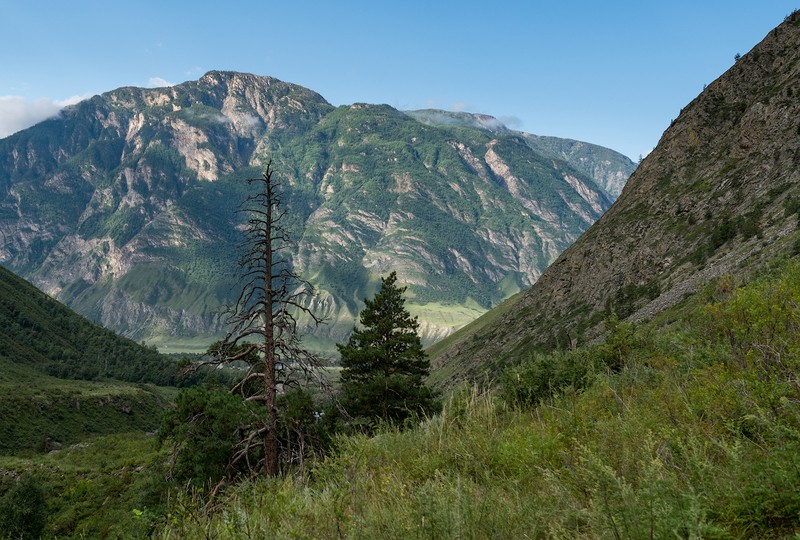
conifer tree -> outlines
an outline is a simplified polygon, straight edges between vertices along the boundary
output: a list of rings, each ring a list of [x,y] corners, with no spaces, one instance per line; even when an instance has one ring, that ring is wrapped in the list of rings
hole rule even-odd
[[[341,380],[341,405],[355,420],[357,424],[372,423],[379,419],[399,424],[413,413],[430,413],[436,404],[433,394],[423,383],[423,378],[429,373],[430,365],[417,332],[419,325],[416,319],[405,308],[403,295],[407,287],[397,287],[397,273],[393,272],[387,277],[382,279],[381,289],[372,300],[365,300],[366,305],[360,316],[361,329],[355,328],[346,345],[337,345],[341,358],[342,371]]]

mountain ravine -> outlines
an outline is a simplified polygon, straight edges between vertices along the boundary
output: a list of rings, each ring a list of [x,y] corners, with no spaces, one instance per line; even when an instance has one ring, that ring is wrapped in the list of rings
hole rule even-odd
[[[422,121],[419,112],[405,113],[384,105],[332,106],[313,91],[268,77],[229,72],[211,72],[196,81],[159,89],[119,88],[65,109],[60,115],[0,141],[0,262],[83,314],[134,339],[177,348],[201,347],[225,330],[224,307],[237,291],[237,261],[243,215],[236,212],[246,195],[245,178],[260,174],[270,158],[283,185],[287,226],[296,245],[287,256],[294,267],[318,289],[310,307],[328,319],[309,340],[312,346],[330,350],[332,340],[345,340],[366,297],[373,293],[381,276],[396,269],[428,343],[437,340],[538,279],[544,269],[612,204],[608,178],[626,178],[634,164],[615,152],[585,143],[548,138],[546,148],[538,137],[501,128],[489,129],[474,122],[480,115],[463,115],[460,122]]]

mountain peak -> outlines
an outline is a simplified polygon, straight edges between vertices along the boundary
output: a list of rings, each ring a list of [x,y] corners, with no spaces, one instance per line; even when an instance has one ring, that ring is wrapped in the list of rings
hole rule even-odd
[[[189,81],[188,84],[229,85],[233,83],[240,83],[259,86],[267,86],[278,83],[288,85],[292,83],[286,83],[274,77],[234,71],[212,70],[203,75],[198,81]]]

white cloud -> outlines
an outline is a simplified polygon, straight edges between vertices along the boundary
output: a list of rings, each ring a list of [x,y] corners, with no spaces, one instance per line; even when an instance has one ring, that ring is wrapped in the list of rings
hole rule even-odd
[[[170,82],[160,77],[150,77],[147,84],[148,88],[155,88],[170,87],[175,85],[175,83]]]
[[[44,120],[56,116],[63,107],[77,103],[91,95],[73,96],[64,100],[53,100],[44,98],[33,100],[20,96],[0,96],[0,138],[6,137],[10,135]]]

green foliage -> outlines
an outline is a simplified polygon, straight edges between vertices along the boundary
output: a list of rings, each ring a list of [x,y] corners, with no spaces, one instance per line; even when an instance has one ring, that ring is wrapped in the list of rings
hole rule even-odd
[[[407,288],[396,286],[397,276],[393,271],[388,277],[382,279],[382,287],[372,300],[365,300],[366,306],[360,315],[361,329],[355,328],[347,344],[337,346],[341,356],[341,402],[350,415],[358,422],[372,423],[378,420],[389,421],[398,424],[413,414],[425,415],[435,409],[435,400],[430,390],[423,385],[422,378],[429,373],[430,366],[417,333],[418,321],[405,310],[403,294]]]
[[[637,336],[635,328],[632,323],[622,322],[614,312],[606,321],[607,336],[604,343],[595,348],[589,350],[598,357],[602,364],[616,371],[620,370],[631,362],[634,351],[642,347],[641,339]]]
[[[191,484],[196,490],[212,487],[224,479],[229,480],[248,475],[247,461],[232,463],[233,453],[244,441],[248,427],[264,414],[263,407],[243,400],[241,396],[233,394],[221,387],[197,387],[180,392],[176,401],[176,407],[165,414],[158,435],[159,441],[171,448],[168,475],[177,485]],[[320,456],[330,445],[330,434],[319,418],[311,393],[299,388],[293,388],[277,397],[277,427],[280,462],[285,473],[295,468],[302,471],[308,461]],[[256,448],[248,456],[252,463],[258,462],[260,456]]]
[[[609,334],[603,344],[566,351],[555,351],[547,354],[535,352],[527,359],[505,370],[502,383],[501,395],[509,403],[519,406],[530,406],[553,397],[567,389],[580,390],[591,384],[596,377],[610,370],[618,371],[631,363],[634,352],[641,347],[641,340],[632,324],[621,322],[615,313],[605,322]]]
[[[709,246],[712,252],[717,249],[736,236],[737,232],[737,228],[736,223],[727,218],[725,218],[712,232],[709,241]]]
[[[621,287],[607,300],[606,307],[606,313],[610,316],[616,316],[622,318],[627,317],[636,311],[637,308],[641,306],[641,301],[647,302],[656,298],[661,294],[660,286],[657,278],[654,278],[647,282],[642,284],[637,284],[631,283]]]
[[[45,527],[47,516],[47,509],[44,491],[37,479],[28,473],[21,475],[14,483],[0,498],[0,537],[16,540],[38,539]]]
[[[698,246],[689,259],[699,266],[704,265],[709,256],[713,255],[719,248],[740,235],[744,241],[756,236],[761,238],[762,232],[760,223],[763,212],[763,206],[759,205],[755,209],[734,218],[726,216],[718,223],[713,224],[707,241]],[[787,199],[787,213],[792,204],[791,201]]]
[[[776,370],[783,376],[788,376],[800,368],[800,302],[800,263],[792,263],[786,268],[778,279],[764,279],[744,289],[736,290],[728,300],[707,306],[706,310],[711,320],[713,330],[716,336],[724,338],[736,360],[742,364],[755,363],[763,370]]]
[[[591,351],[581,350],[554,352],[549,354],[533,353],[531,357],[505,371],[502,384],[502,396],[509,403],[526,406],[535,405],[541,401],[549,398],[567,388],[582,388],[591,383],[592,378],[605,367]]]
[[[191,384],[198,378],[181,379],[176,364],[153,349],[147,348],[88,321],[5,269],[0,268],[0,357],[29,365],[40,371],[57,377],[94,380],[104,378],[112,378],[132,382],[165,385]]]
[[[159,418],[171,398],[169,390],[152,387],[113,382],[104,383],[62,380],[40,374],[29,368],[0,359],[0,453],[47,452],[97,435],[137,430],[148,431],[158,428]]]
[[[318,412],[311,393],[301,388],[293,388],[278,396],[276,406],[278,410],[278,428],[279,446],[281,457],[280,461],[286,472],[291,472],[295,470],[303,471],[307,461],[323,455],[332,444],[331,437],[334,426],[330,426],[329,422],[322,421]]]
[[[212,486],[225,478],[234,478],[245,471],[246,462],[239,463],[239,468],[229,467],[235,447],[242,442],[242,429],[253,421],[256,411],[239,397],[231,394],[224,388],[196,387],[182,391],[178,396],[175,408],[165,415],[158,436],[161,442],[169,442],[171,449],[170,477],[180,484],[190,483],[198,488]]]
[[[25,457],[0,456],[0,467],[7,482],[0,481],[0,495],[14,483],[9,478],[31,476],[34,480],[34,490],[37,485],[45,495],[47,519],[41,537],[46,538],[146,538],[161,522],[169,496],[160,462],[166,458],[156,452],[153,437],[140,431],[91,438],[87,438],[80,443],[44,454]],[[36,498],[30,498],[31,507],[36,508]],[[142,513],[139,519],[133,514],[134,509]],[[0,538],[6,537],[0,531]]]

